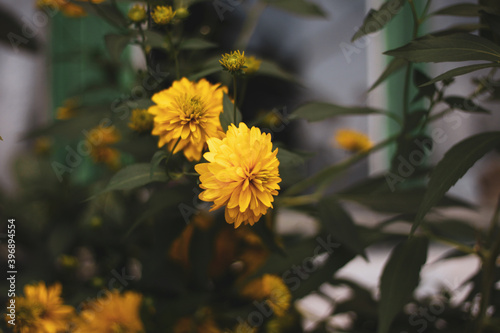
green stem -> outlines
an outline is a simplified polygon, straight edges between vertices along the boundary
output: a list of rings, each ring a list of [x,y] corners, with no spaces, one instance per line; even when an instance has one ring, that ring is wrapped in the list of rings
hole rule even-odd
[[[166,35],[168,42],[172,51],[175,65],[176,75],[177,80],[181,79],[180,78],[180,68],[178,58],[178,53],[176,48],[174,45],[173,40],[171,36],[170,31],[167,30]]]
[[[239,108],[241,109],[243,105],[243,103],[246,93],[247,88],[248,80],[246,76],[244,76],[242,81],[242,86],[239,101]]]
[[[237,81],[236,74],[233,74],[233,79],[234,101],[233,106],[234,122],[235,126],[239,125],[235,123],[237,123]]]

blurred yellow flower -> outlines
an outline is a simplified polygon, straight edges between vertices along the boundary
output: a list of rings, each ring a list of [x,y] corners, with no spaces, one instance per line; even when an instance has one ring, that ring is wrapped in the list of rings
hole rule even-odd
[[[86,308],[81,312],[76,324],[76,328],[73,333],[97,333],[120,332],[136,333],[143,332],[144,328],[139,313],[140,307],[142,300],[142,295],[134,292],[129,291],[121,295],[116,290],[108,292],[104,298],[98,299],[86,305]]]
[[[366,151],[372,148],[373,144],[370,140],[365,134],[352,130],[345,129],[341,129],[337,131],[337,132],[334,138],[334,143],[335,143],[342,148],[348,150],[352,152]]]
[[[146,9],[141,5],[137,4],[135,5],[134,5],[129,9],[128,14],[129,19],[134,22],[141,22],[145,20],[146,16]]]
[[[62,106],[58,107],[56,111],[56,119],[61,120],[65,120],[70,119],[76,116],[76,111],[80,105],[79,99],[75,98],[69,98],[64,101]]]
[[[275,275],[266,274],[261,278],[256,279],[248,283],[242,290],[242,295],[251,299],[256,299],[258,300],[265,299],[267,303],[273,311],[276,316],[281,317],[285,315],[286,311],[290,308],[291,294],[288,288],[284,282],[280,277]]]
[[[95,163],[104,163],[111,169],[115,170],[119,168],[120,164],[120,152],[114,148],[108,146],[120,141],[121,137],[117,129],[113,126],[105,127],[100,125],[91,130],[87,138],[87,142],[92,148],[90,152],[90,156]]]
[[[37,138],[34,143],[34,150],[36,154],[42,155],[47,154],[50,150],[52,146],[52,141],[49,137],[43,136],[38,138]]]
[[[186,158],[190,161],[197,161],[201,159],[202,152],[206,145],[207,139],[211,137],[219,137],[223,134],[219,116],[223,111],[223,93],[227,92],[227,88],[214,85],[203,79],[198,82],[191,82],[186,78],[173,82],[171,87],[153,95],[152,100],[157,104],[148,108],[148,112],[155,116],[152,134],[159,136],[158,148],[167,144],[170,151],[176,147],[174,153],[182,150]]]
[[[149,113],[147,109],[134,109],[130,118],[130,122],[128,123],[128,127],[137,132],[143,132],[150,131],[153,127],[154,119],[153,115]]]
[[[152,14],[152,17],[156,24],[164,25],[170,23],[174,17],[176,13],[172,8],[171,6],[156,6]]]
[[[175,17],[181,19],[187,18],[190,14],[188,9],[184,7],[181,7],[176,10],[176,12]]]
[[[76,18],[86,16],[86,11],[80,6],[70,2],[67,0],[37,0],[36,4],[38,8],[42,8],[46,7],[54,9],[59,10],[66,16]]]
[[[63,300],[60,296],[63,287],[58,283],[47,288],[44,282],[40,282],[36,285],[26,285],[24,288],[24,297],[16,297],[16,312],[14,332],[29,333],[53,333],[66,332],[69,327],[74,314],[74,308],[63,304]],[[10,319],[7,315],[6,320],[9,321]]]
[[[258,71],[260,68],[262,61],[262,60],[255,58],[257,57],[251,56],[249,57],[245,57],[245,63],[244,61],[245,68],[241,69],[247,74],[252,74]]]
[[[65,268],[76,268],[79,264],[79,262],[77,258],[73,256],[64,254],[60,256],[59,255],[58,261],[61,266]]]
[[[229,71],[230,72],[237,72],[243,69],[245,62],[246,59],[244,55],[244,51],[242,54],[239,50],[229,53],[225,53],[219,61],[219,62],[223,67],[225,69]]]
[[[233,224],[236,229],[243,223],[252,225],[258,221],[262,215],[266,214],[269,207],[273,207],[272,203],[280,188],[278,184],[282,180],[279,176],[279,162],[276,156],[279,149],[272,150],[271,134],[262,134],[259,128],[253,127],[249,129],[244,123],[240,123],[238,128],[233,124],[228,128],[227,135],[224,139],[212,138],[208,139],[209,152],[205,153],[204,156],[208,163],[200,163],[195,166],[196,171],[200,174],[200,187],[205,190],[198,196],[202,201],[214,202],[211,211],[225,206],[225,218],[228,223]]]

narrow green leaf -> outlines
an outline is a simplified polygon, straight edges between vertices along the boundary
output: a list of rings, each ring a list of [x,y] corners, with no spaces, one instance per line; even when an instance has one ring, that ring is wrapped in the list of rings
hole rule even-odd
[[[338,105],[328,103],[320,102],[313,102],[301,106],[292,113],[290,119],[300,118],[308,120],[310,122],[320,121],[325,119],[334,117],[339,116],[358,115],[381,114],[385,113],[383,111],[367,107],[346,107]]]
[[[418,93],[413,100],[414,102],[422,98],[423,97],[427,97],[431,101],[433,97],[436,92],[436,86],[432,84],[431,85],[421,86],[423,84],[431,80],[427,75],[418,69],[414,69],[414,73],[413,77],[415,85],[417,86],[419,91]]]
[[[429,15],[444,15],[457,16],[470,17],[474,17],[479,15],[479,11],[484,9],[484,7],[480,5],[471,3],[463,3],[459,4],[455,4],[438,10]]]
[[[223,100],[223,111],[220,115],[220,119],[222,128],[224,128],[223,129],[225,133],[230,125],[231,124],[235,124],[237,126],[242,120],[241,112],[237,109],[236,110],[236,121],[234,118],[234,104],[231,100],[228,95],[224,93]]]
[[[486,25],[478,23],[465,23],[463,24],[459,24],[451,26],[441,30],[435,31],[431,33],[432,36],[437,37],[455,34],[460,33],[470,33],[478,30],[486,28]]]
[[[361,37],[375,32],[380,30],[394,18],[399,12],[402,7],[406,1],[404,0],[388,0],[377,10],[371,10],[365,18],[362,25],[354,35],[350,41],[353,42]]]
[[[304,0],[265,0],[268,4],[285,10],[292,13],[301,15],[310,16],[326,17],[326,16],[322,9],[317,5],[311,2]]]
[[[200,38],[193,38],[183,41],[179,46],[181,50],[201,50],[210,48],[214,48],[218,45],[214,43]]]
[[[475,113],[487,113],[487,114],[491,113],[489,110],[485,109],[478,105],[474,103],[471,99],[467,99],[459,96],[448,96],[444,98],[444,102],[448,104],[450,108],[457,109],[468,112]]]
[[[279,147],[277,157],[280,163],[280,169],[284,167],[293,167],[297,166],[302,165],[306,162],[305,161],[304,157],[298,154],[281,147]],[[273,152],[274,150],[277,147],[273,147]]]
[[[119,171],[113,176],[108,184],[105,189],[98,194],[99,195],[110,191],[117,190],[128,190],[142,186],[154,182],[158,181],[163,182],[169,180],[165,171],[156,170],[153,174],[153,177],[150,176],[151,166],[149,163],[140,163],[127,166]]]
[[[488,152],[500,145],[500,132],[486,132],[468,138],[460,142],[449,149],[433,170],[428,184],[428,188],[420,205],[412,229],[412,234],[422,221],[426,214],[463,175],[482,157]]]
[[[255,75],[259,75],[275,77],[281,79],[294,82],[298,82],[296,78],[291,74],[285,71],[279,67],[276,63],[266,60],[262,60],[262,62],[259,69],[255,74]]]
[[[150,176],[152,180],[154,173],[158,168],[161,162],[167,158],[168,156],[167,152],[166,152],[163,150],[158,150],[153,156],[151,160],[150,172]]]
[[[453,70],[448,71],[438,76],[422,85],[423,86],[430,85],[436,82],[453,78],[457,76],[463,75],[466,74],[483,69],[488,68],[496,67],[500,67],[500,64],[496,63],[487,63],[485,64],[480,64],[470,65],[453,69]]]
[[[320,219],[325,229],[339,242],[353,252],[362,256],[368,261],[365,250],[365,245],[360,241],[355,224],[351,217],[338,202],[338,198],[334,196],[330,196],[322,199],[318,206]]]
[[[470,34],[464,34],[461,33],[457,34],[435,37],[429,36],[413,41],[402,47],[385,52],[384,54],[402,58],[412,62],[434,62],[475,61],[500,61],[500,46],[482,37]]]
[[[379,319],[377,333],[388,333],[393,320],[411,298],[414,290],[418,285],[420,278],[420,272],[427,259],[428,239],[419,237],[413,237],[398,244],[392,251],[389,259],[383,270],[380,282],[380,299],[378,311],[378,315]]]
[[[400,58],[393,58],[387,66],[383,73],[381,75],[376,81],[370,88],[369,91],[371,91],[374,89],[389,77],[393,74],[395,73],[406,66],[408,62],[404,59]]]
[[[104,37],[107,50],[110,55],[112,60],[118,62],[122,53],[125,48],[129,43],[132,37],[131,35],[113,34],[108,34]]]

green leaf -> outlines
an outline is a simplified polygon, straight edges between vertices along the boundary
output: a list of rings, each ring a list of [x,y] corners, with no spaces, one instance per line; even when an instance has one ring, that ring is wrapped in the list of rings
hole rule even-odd
[[[275,77],[281,79],[294,82],[298,82],[296,78],[291,74],[287,72],[282,69],[276,64],[273,62],[265,60],[262,60],[262,62],[259,69],[255,74],[255,75],[259,75]]]
[[[318,206],[320,219],[325,229],[339,242],[353,252],[362,256],[368,261],[365,250],[365,245],[360,241],[355,224],[351,217],[338,202],[338,198],[334,196],[330,196],[322,199]]]
[[[410,300],[414,290],[418,285],[420,277],[420,272],[422,267],[425,263],[427,258],[428,239],[419,237],[413,237],[398,244],[392,251],[389,259],[383,270],[380,282],[380,299],[378,311],[378,317],[379,319],[377,333],[388,333],[392,322],[396,316],[402,309],[405,304]]]
[[[327,17],[323,11],[320,7],[315,4],[305,0],[265,0],[269,5],[274,6],[292,13],[308,16],[312,16]]]
[[[419,91],[418,93],[413,100],[414,102],[422,98],[423,97],[427,97],[431,101],[433,97],[436,92],[436,86],[432,84],[433,85],[420,86],[423,84],[431,80],[430,79],[425,73],[424,73],[418,69],[414,69],[414,73],[413,77],[415,85],[417,86]]]
[[[154,173],[158,168],[160,164],[163,160],[167,159],[168,155],[164,150],[158,150],[153,156],[151,160],[150,173],[150,177],[153,178]]]
[[[500,61],[500,46],[482,37],[470,34],[464,34],[461,33],[437,37],[427,36],[411,42],[405,46],[385,52],[384,54],[402,58],[412,62],[434,62],[475,61]]]
[[[450,79],[455,77],[458,76],[466,74],[479,70],[487,68],[498,67],[500,67],[500,64],[496,63],[488,63],[484,64],[480,64],[470,65],[453,69],[453,70],[448,71],[421,85],[424,86],[429,85],[439,81]]]
[[[183,41],[179,46],[181,50],[200,50],[217,47],[217,44],[214,43],[200,38],[193,38]]]
[[[234,118],[234,105],[228,95],[224,93],[223,100],[223,109],[224,111],[220,114],[220,118],[222,129],[223,127],[223,129],[225,133],[230,125],[231,124],[235,124],[237,126],[242,121],[242,117],[241,113],[237,108],[236,111],[236,121]]]
[[[125,48],[129,43],[132,37],[131,35],[113,34],[108,34],[104,36],[104,37],[107,50],[110,55],[112,60],[118,62],[122,53]]]
[[[388,0],[377,10],[371,10],[365,18],[362,25],[354,35],[350,41],[353,42],[361,37],[375,32],[380,30],[394,18],[400,10],[406,1],[404,0]]]
[[[304,157],[298,154],[281,147],[278,147],[278,150],[277,157],[280,163],[280,168],[285,167],[294,167],[302,165],[306,162],[305,161]],[[273,147],[273,152],[274,150],[277,147]]]
[[[479,11],[485,8],[481,5],[470,3],[463,3],[459,4],[455,4],[438,10],[429,15],[446,15],[455,16],[474,17],[479,15]]]
[[[465,24],[460,24],[454,25],[444,29],[432,32],[431,35],[435,37],[437,37],[455,34],[460,33],[468,33],[479,30],[479,29],[483,29],[486,27],[484,24],[476,23],[463,23]]]
[[[151,46],[153,48],[168,49],[168,44],[165,37],[160,33],[155,31],[147,30],[143,32],[146,39],[145,41],[147,45]]]
[[[416,230],[426,214],[463,175],[482,157],[488,152],[500,145],[500,132],[486,132],[468,138],[460,142],[449,149],[434,169],[432,173],[428,184],[428,188],[420,205],[412,229],[412,233]]]
[[[334,117],[339,116],[360,115],[379,114],[384,114],[383,111],[367,107],[346,107],[338,105],[328,103],[320,102],[313,102],[301,106],[292,113],[290,119],[300,118],[308,120],[310,122],[320,121],[325,119]]]
[[[369,91],[371,91],[374,89],[389,77],[400,69],[404,68],[407,64],[408,63],[405,59],[399,58],[393,58],[387,66],[383,73],[381,75],[376,81],[370,88]]]
[[[457,109],[468,112],[477,113],[487,113],[487,114],[491,113],[489,110],[485,109],[478,105],[474,103],[471,99],[467,99],[459,96],[448,96],[444,98],[444,102],[448,104],[450,108]]]
[[[118,171],[111,179],[105,189],[98,194],[98,195],[115,190],[130,190],[157,181],[164,182],[169,180],[165,171],[156,170],[151,178],[150,170],[151,172],[151,165],[148,163],[131,164]]]
[[[222,70],[220,65],[219,65],[211,67],[207,68],[206,68],[197,73],[193,74],[188,77],[190,81],[196,81],[207,76],[221,71]]]

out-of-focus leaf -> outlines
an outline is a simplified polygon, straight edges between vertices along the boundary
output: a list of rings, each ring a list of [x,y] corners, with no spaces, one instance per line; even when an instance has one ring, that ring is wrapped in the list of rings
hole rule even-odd
[[[281,79],[290,81],[295,82],[297,82],[297,79],[291,74],[287,72],[282,69],[276,64],[273,62],[266,60],[262,60],[262,62],[259,69],[255,74],[257,75],[261,75],[275,77]]]
[[[412,233],[416,230],[428,211],[439,202],[446,192],[482,157],[488,152],[500,145],[500,132],[486,132],[468,138],[458,143],[448,150],[444,156],[432,171],[427,190],[418,209],[417,215],[412,228]]]
[[[350,41],[353,42],[361,37],[375,32],[380,30],[394,18],[400,10],[406,1],[404,0],[388,0],[377,10],[371,10],[365,18],[362,25],[359,29],[354,35]]]
[[[292,13],[301,15],[310,16],[315,16],[324,17],[326,16],[322,9],[317,5],[313,3],[306,0],[266,0],[266,2],[273,6],[280,8]]]
[[[470,34],[455,34],[438,37],[426,36],[427,37],[413,41],[406,45],[396,49],[385,52],[388,55],[403,58],[412,62],[434,62],[475,61],[500,61],[500,46],[482,37]]]
[[[127,35],[117,34],[108,34],[104,36],[105,41],[107,50],[110,55],[112,60],[118,62],[123,51],[130,41],[132,36],[128,34]]]
[[[207,76],[221,71],[221,66],[219,65],[214,66],[209,68],[206,68],[197,73],[193,74],[189,76],[189,80],[194,81],[196,81]]]
[[[228,95],[224,93],[223,100],[223,109],[224,111],[220,114],[220,118],[222,129],[223,127],[224,132],[226,132],[228,128],[231,124],[235,124],[237,126],[242,121],[242,117],[241,113],[237,107],[236,110],[236,119],[234,119],[234,104],[231,100]]]
[[[158,168],[161,162],[167,158],[168,157],[168,153],[167,152],[163,150],[158,150],[153,156],[151,160],[150,175],[152,179],[154,174],[154,173]]]
[[[414,289],[418,286],[421,268],[425,264],[427,257],[428,239],[419,237],[414,237],[399,244],[394,248],[388,261],[384,268],[380,282],[380,291],[381,293],[379,305],[379,319],[377,332],[381,333],[385,333],[389,332],[392,321],[410,299]]]
[[[28,38],[23,30],[23,23],[18,20],[12,15],[2,6],[0,9],[0,42],[1,42],[11,47],[14,52],[21,51],[36,52],[40,49],[39,39],[34,36]],[[31,30],[30,33],[34,33]]]
[[[305,161],[304,157],[298,154],[281,147],[279,147],[277,157],[280,163],[280,169],[284,167],[293,167],[297,166],[302,165],[306,162]],[[275,147],[273,147],[274,151]]]
[[[218,45],[214,43],[200,38],[192,38],[182,42],[179,46],[181,50],[201,50],[210,48],[214,48]]]
[[[301,106],[292,113],[290,119],[302,118],[308,120],[309,122],[320,121],[325,119],[334,117],[338,116],[359,115],[380,114],[384,114],[383,111],[367,107],[346,107],[338,105],[328,103],[318,102],[313,102]]]
[[[459,3],[461,4],[456,4],[437,10],[429,15],[446,15],[455,16],[474,17],[479,15],[480,10],[484,9],[484,7],[480,5],[472,3]]]
[[[431,231],[433,234],[460,242],[467,242],[473,244],[475,243],[479,230],[476,230],[469,222],[453,219],[438,221],[424,221],[423,226]]]
[[[466,74],[479,70],[487,68],[498,67],[500,67],[500,64],[496,63],[485,63],[487,64],[482,64],[470,65],[453,69],[442,74],[429,81],[422,85],[423,86],[432,84],[436,82],[453,78],[457,76],[463,75]]]
[[[263,216],[260,221],[253,226],[252,229],[261,239],[264,244],[270,251],[278,253],[282,256],[286,257],[286,253],[282,246],[278,244],[276,236],[268,227],[265,222],[265,216]]]
[[[164,36],[160,33],[156,31],[147,30],[143,32],[146,39],[145,43],[153,48],[167,49],[168,48],[168,44]]]
[[[432,32],[431,35],[435,37],[437,37],[455,34],[460,33],[468,33],[482,29],[486,27],[484,24],[476,23],[463,23],[465,24],[460,24],[454,25],[444,29]]]
[[[492,31],[498,35],[500,35],[500,16],[484,12],[481,12],[481,20],[484,21],[491,30]]]
[[[399,58],[393,58],[387,66],[382,74],[370,88],[369,91],[371,91],[374,89],[389,77],[400,69],[404,68],[407,64],[408,63],[405,59]]]
[[[365,249],[365,245],[360,241],[355,224],[351,217],[338,202],[337,197],[332,196],[321,199],[318,206],[320,219],[325,229],[340,243],[355,253],[361,255],[367,260]]]
[[[86,12],[99,16],[110,24],[120,29],[125,30],[129,22],[127,19],[118,7],[112,3],[103,3],[99,4],[88,2],[79,1],[78,5],[84,8]]]
[[[114,190],[128,190],[142,186],[157,181],[164,182],[168,180],[166,171],[156,170],[151,178],[151,165],[148,163],[139,163],[137,164],[129,165],[119,171],[113,176],[104,190],[97,195]]]
[[[487,113],[487,114],[491,113],[491,112],[476,104],[471,100],[458,96],[448,96],[444,98],[444,102],[448,104],[451,108],[473,113]]]

